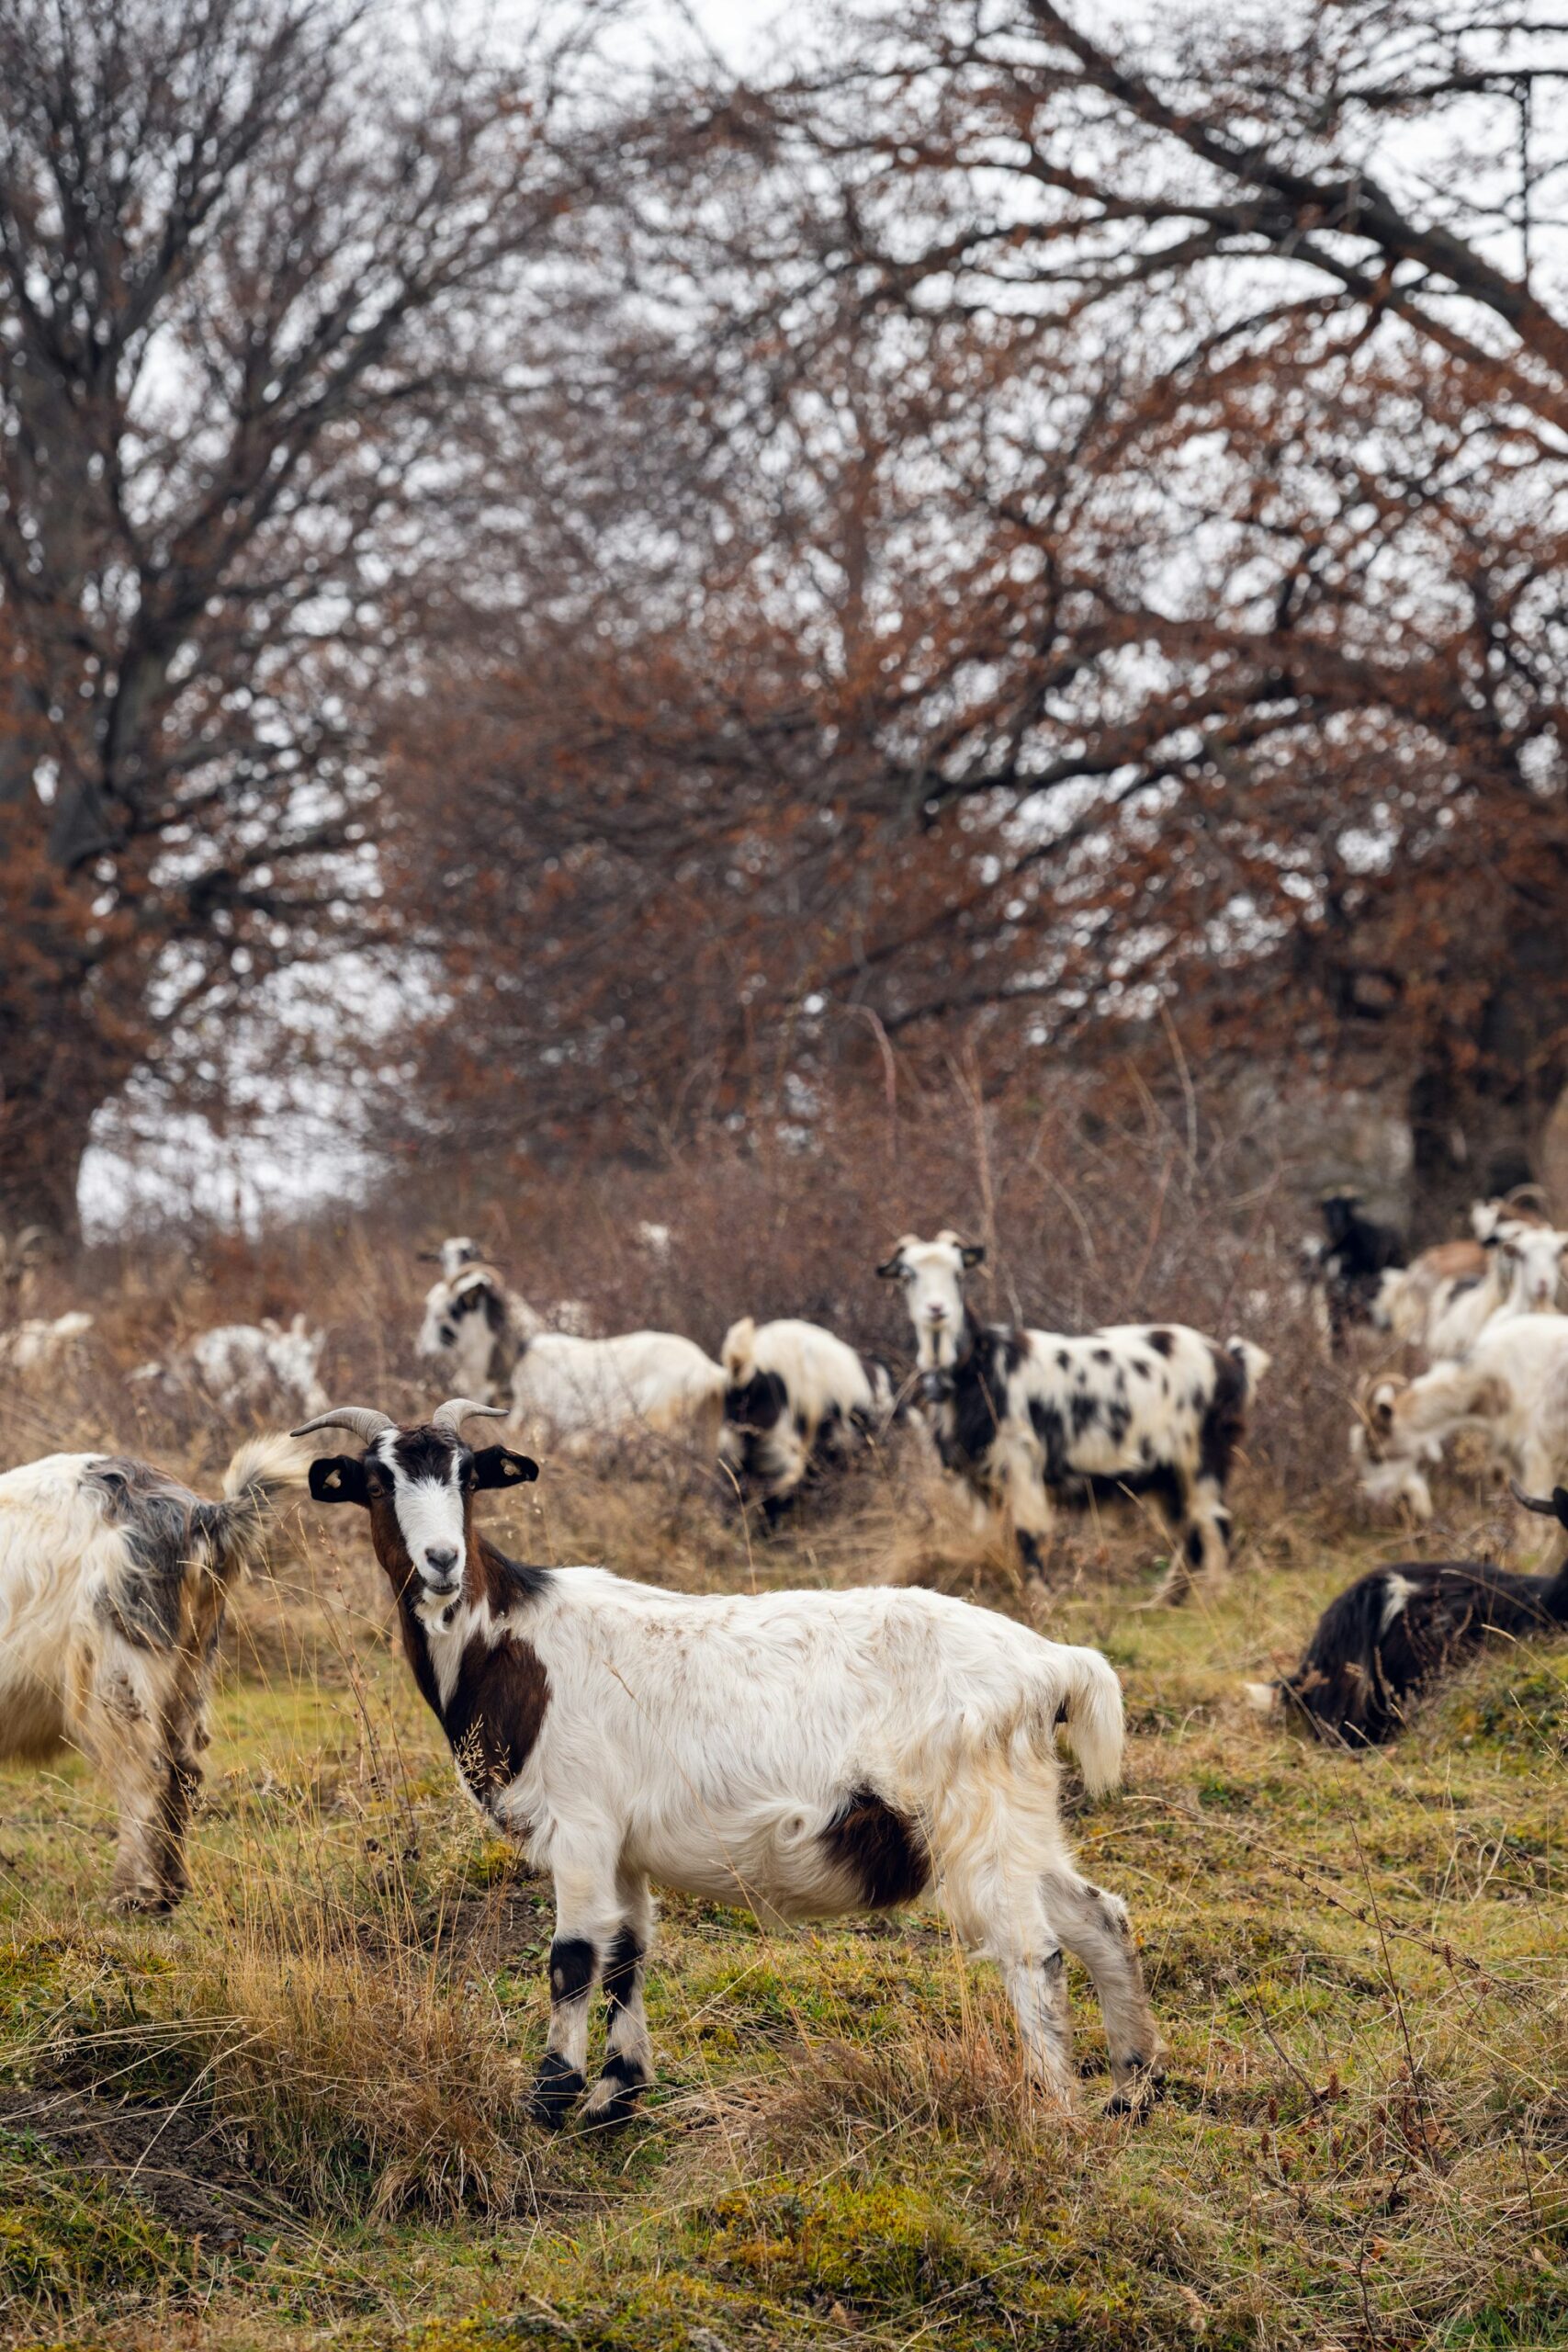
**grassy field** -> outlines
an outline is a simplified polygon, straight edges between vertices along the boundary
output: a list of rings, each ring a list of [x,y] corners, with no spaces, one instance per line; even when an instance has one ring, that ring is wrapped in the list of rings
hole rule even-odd
[[[700,1904],[667,1900],[649,1992],[660,2079],[640,2122],[617,2141],[538,2135],[516,2110],[543,2038],[549,1899],[458,1800],[440,1739],[387,1638],[385,1605],[357,1526],[306,1518],[279,1581],[250,1589],[231,1629],[188,1904],[168,1923],[124,1924],[107,1912],[112,1800],[79,1762],[0,1771],[0,2336],[8,2343],[282,2352],[285,2346],[885,2347],[885,2352],[1161,2347],[1562,2346],[1568,2339],[1568,1659],[1547,1645],[1491,1654],[1445,1690],[1391,1751],[1361,1759],[1308,1748],[1245,1713],[1236,1683],[1292,1654],[1332,1590],[1397,1544],[1322,1541],[1242,1495],[1252,1534],[1228,1588],[1178,1614],[1141,1607],[1158,1573],[1147,1541],[1082,1549],[1041,1628],[1102,1645],[1124,1675],[1133,1735],[1124,1792],[1075,1814],[1084,1864],[1132,1904],[1173,2064],[1165,2098],[1142,2123],[1110,2120],[1098,2010],[1075,1977],[1083,2118],[1067,2130],[1031,2098],[995,1976],[965,1966],[933,1916],[778,1933]],[[1025,1614],[1025,1599],[938,1507],[912,1540],[871,1481],[847,1509],[753,1555],[706,1502],[655,1477],[627,1489],[558,1476],[535,1489],[506,1532],[525,1557],[591,1557],[693,1586],[922,1574]]]

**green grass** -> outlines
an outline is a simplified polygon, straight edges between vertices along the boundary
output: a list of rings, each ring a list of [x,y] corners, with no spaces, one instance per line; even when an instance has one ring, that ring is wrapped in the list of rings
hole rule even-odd
[[[885,2352],[1166,2352],[1166,2347],[1529,2347],[1568,2343],[1568,1857],[1563,1815],[1568,1656],[1545,1645],[1492,1653],[1451,1686],[1390,1752],[1359,1759],[1306,1747],[1245,1714],[1235,1686],[1300,1641],[1325,1599],[1373,1555],[1271,1544],[1219,1598],[1177,1614],[1135,1608],[1150,1576],[1083,1583],[1046,1614],[1047,1630],[1105,1645],[1125,1677],[1134,1733],[1125,1792],[1076,1813],[1080,1857],[1132,1905],[1173,2064],[1168,2096],[1141,2125],[1105,2120],[1102,2041],[1088,1984],[1074,1981],[1084,2114],[1066,2130],[1031,2097],[996,1979],[963,1962],[934,1917],[777,1933],[711,1906],[668,1901],[649,1989],[660,2080],[640,2123],[617,2142],[540,2137],[515,2112],[543,2034],[548,1901],[467,1811],[352,1556],[321,1555],[321,1594],[306,1604],[254,1593],[219,1704],[190,1902],[168,1924],[121,1924],[105,1909],[112,1849],[108,1795],[81,1764],[0,1770],[0,2338],[97,2346],[411,2346],[885,2347]]]

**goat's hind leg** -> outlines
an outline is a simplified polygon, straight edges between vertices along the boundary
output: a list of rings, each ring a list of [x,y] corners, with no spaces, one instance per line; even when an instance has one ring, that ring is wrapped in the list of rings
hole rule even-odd
[[[1218,1579],[1228,1570],[1231,1520],[1221,1488],[1213,1478],[1201,1476],[1182,1494],[1179,1504],[1166,1515],[1172,1532],[1172,1552],[1168,1574],[1154,1597],[1159,1601],[1178,1606],[1191,1595],[1200,1577]]]
[[[647,1877],[637,1874],[621,1879],[619,1888],[625,1906],[622,1922],[609,1946],[602,1973],[608,2030],[604,2063],[583,2109],[583,2122],[605,2131],[630,2121],[641,2093],[653,2080],[652,2052],[644,2001],[646,1966],[652,1934],[653,1906]]]
[[[68,1729],[99,1770],[114,1794],[118,1810],[118,1846],[109,1897],[117,1909],[148,1913],[165,1911],[178,1900],[185,1884],[171,1885],[166,1868],[172,1770],[157,1713],[133,1670],[113,1654],[112,1647],[88,1662],[87,1678],[68,1714]]]
[[[1162,2077],[1165,2045],[1150,2007],[1128,1912],[1121,1899],[1095,1886],[1065,1866],[1047,1873],[1043,1883],[1045,1908],[1063,1944],[1083,1962],[1090,1975],[1102,2010],[1115,2088],[1109,2112],[1131,2112],[1140,2108]]]

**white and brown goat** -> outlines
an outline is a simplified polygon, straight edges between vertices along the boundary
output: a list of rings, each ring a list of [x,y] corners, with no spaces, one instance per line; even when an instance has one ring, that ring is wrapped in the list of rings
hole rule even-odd
[[[368,1408],[341,1408],[310,1426],[351,1430],[364,1450],[313,1464],[313,1498],[365,1508],[417,1685],[444,1727],[467,1791],[556,1883],[549,2032],[532,2105],[538,2121],[559,2126],[586,2084],[590,2000],[602,1982],[609,2023],[606,2056],[584,2114],[601,2127],[625,2121],[653,2073],[642,1985],[654,1918],[650,1882],[784,1919],[883,1910],[935,1892],[963,1942],[1001,1967],[1032,2075],[1066,2107],[1074,2097],[1063,1951],[1083,1958],[1101,1999],[1118,2102],[1138,2099],[1162,2054],[1124,1906],[1074,1870],[1059,1818],[1058,1724],[1092,1792],[1117,1782],[1123,1715],[1116,1675],[1098,1652],[1053,1644],[1011,1621],[926,1589],[689,1595],[624,1580],[596,1567],[519,1566],[474,1528],[474,1495],[534,1479],[536,1465],[502,1446],[470,1450],[460,1427],[479,1408],[457,1398],[412,1429]]]
[[[171,1908],[186,1890],[185,1834],[207,1741],[206,1711],[227,1596],[235,1580],[260,1559],[271,1503],[278,1489],[302,1482],[305,1460],[293,1442],[272,1436],[243,1444],[230,1462],[220,1501],[205,1500],[145,1462],[105,1454],[54,1454],[0,1476],[0,1754],[33,1758],[73,1744],[98,1765],[120,1808],[114,1896],[126,1908],[152,1911]]]

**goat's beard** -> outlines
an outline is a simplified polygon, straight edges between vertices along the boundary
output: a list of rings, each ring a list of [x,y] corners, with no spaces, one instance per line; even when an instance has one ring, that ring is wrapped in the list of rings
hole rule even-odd
[[[955,1366],[958,1356],[959,1329],[952,1324],[939,1326],[923,1325],[919,1328],[917,1344],[917,1362],[919,1371],[950,1371]]]

